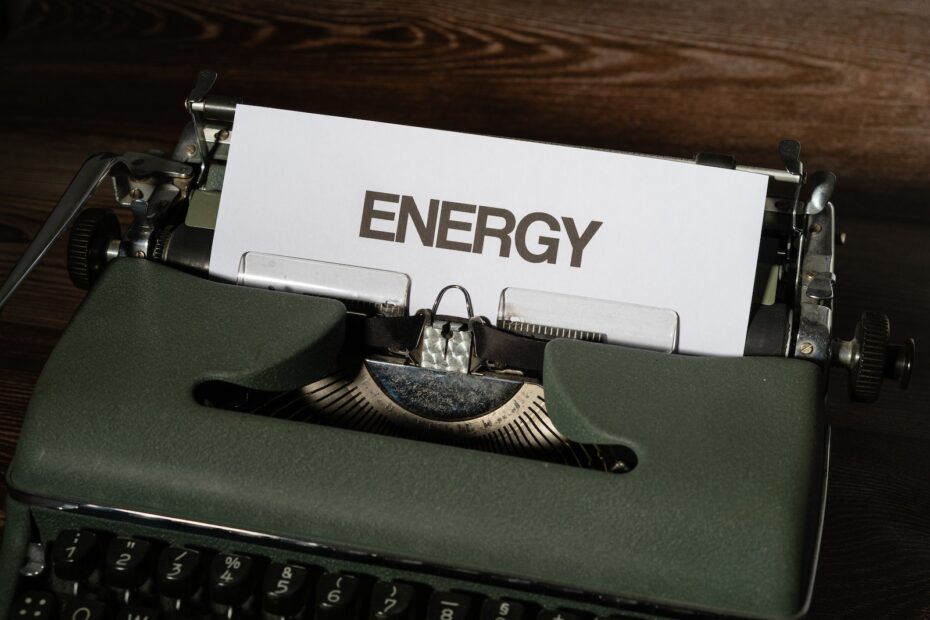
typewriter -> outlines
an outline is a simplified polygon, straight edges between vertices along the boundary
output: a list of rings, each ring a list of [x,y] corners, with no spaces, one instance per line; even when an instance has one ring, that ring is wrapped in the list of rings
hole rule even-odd
[[[237,101],[212,94],[216,74],[204,70],[185,103],[191,118],[172,153],[99,154],[88,158],[0,291],[0,307],[53,243],[69,226],[68,269],[74,284],[90,291],[50,357],[36,386],[11,468],[0,567],[0,619],[127,620],[210,618],[273,620],[592,620],[596,618],[713,617],[792,618],[806,614],[815,573],[828,470],[829,432],[824,411],[829,366],[848,368],[852,399],[873,402],[886,378],[907,385],[914,356],[914,340],[891,345],[888,317],[867,312],[849,341],[835,337],[832,329],[835,229],[832,173],[805,174],[795,140],[778,144],[783,169],[739,167],[732,157],[700,153],[693,164],[745,169],[769,176],[753,303],[743,358],[715,358],[674,354],[674,329],[649,347],[617,338],[594,304],[565,313],[522,294],[503,300],[497,318],[442,314],[434,308],[404,308],[380,287],[331,274],[282,283],[264,275],[259,261],[233,284],[208,278],[211,245],[234,128]],[[118,208],[132,212],[125,231],[113,210],[83,208],[92,193],[109,178]]]

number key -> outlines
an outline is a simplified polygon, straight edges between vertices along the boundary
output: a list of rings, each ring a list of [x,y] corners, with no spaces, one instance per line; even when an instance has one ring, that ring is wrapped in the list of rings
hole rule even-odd
[[[81,581],[87,579],[95,570],[98,556],[97,547],[99,540],[97,535],[93,532],[85,530],[63,530],[58,536],[53,546],[52,561],[54,573],[61,579],[73,581]]]
[[[371,612],[371,620],[410,620],[416,617],[415,610],[416,592],[414,587],[408,584],[385,582],[379,581],[373,586],[370,606]]]
[[[120,537],[112,540],[108,546],[106,560],[106,574],[107,584],[113,587],[127,589],[133,589],[141,587],[146,581],[148,577],[148,570],[151,547],[150,543],[144,540]]]
[[[228,605],[240,605],[245,603],[251,594],[253,579],[253,561],[251,557],[237,554],[222,553],[215,556],[211,564],[209,578],[209,585],[213,603]]]
[[[359,592],[360,584],[358,578],[348,575],[329,573],[322,576],[318,582],[317,591],[316,620],[356,620],[359,614],[360,600]]]
[[[273,561],[268,567],[265,573],[263,588],[263,595],[264,611],[274,614],[288,616],[298,614],[307,602],[310,593],[308,588],[309,572],[305,567]]]
[[[195,594],[199,585],[200,568],[202,559],[201,553],[195,550],[176,547],[170,547],[163,550],[160,555],[156,573],[160,593],[165,596],[177,599],[187,599]]]
[[[463,593],[451,592],[434,592],[430,599],[427,611],[426,620],[469,620],[473,614],[472,610],[473,602],[472,597]]]

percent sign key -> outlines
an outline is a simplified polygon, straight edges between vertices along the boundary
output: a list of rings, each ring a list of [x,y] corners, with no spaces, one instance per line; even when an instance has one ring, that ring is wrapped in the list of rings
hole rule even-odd
[[[215,556],[210,567],[209,580],[212,602],[218,604],[235,606],[244,604],[251,594],[253,582],[253,560],[250,556],[227,553],[222,553]]]

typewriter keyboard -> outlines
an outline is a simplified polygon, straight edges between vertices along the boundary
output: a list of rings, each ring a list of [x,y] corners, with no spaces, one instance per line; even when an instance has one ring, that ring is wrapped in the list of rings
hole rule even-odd
[[[157,531],[117,532],[102,527],[63,527],[31,544],[8,617],[12,620],[179,620],[208,618],[234,620],[594,620],[599,617],[636,618],[641,616],[604,612],[589,605],[536,596],[533,592],[447,578],[438,579],[422,571],[366,566],[363,562],[339,561],[271,546],[265,549],[253,542],[244,544]]]

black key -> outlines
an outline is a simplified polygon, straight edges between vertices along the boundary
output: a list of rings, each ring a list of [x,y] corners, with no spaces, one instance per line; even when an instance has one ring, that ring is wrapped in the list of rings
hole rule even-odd
[[[159,611],[147,607],[131,606],[125,606],[115,615],[115,620],[159,620],[160,615]]]
[[[10,617],[15,619],[22,618],[30,620],[52,620],[56,617],[57,607],[57,603],[53,594],[47,592],[35,591],[26,591],[19,596],[10,611]]]
[[[151,553],[151,544],[144,540],[120,537],[112,540],[108,545],[105,566],[106,579],[109,586],[126,589],[133,589],[141,587],[148,578]]]
[[[415,613],[416,591],[414,587],[408,584],[379,581],[373,586],[370,607],[370,619],[375,620],[413,620]]]
[[[320,579],[317,587],[316,620],[355,620],[359,617],[360,605],[360,580],[353,576],[330,573],[326,573]]]
[[[251,594],[253,586],[253,561],[251,557],[237,554],[222,553],[215,556],[210,566],[209,581],[212,602],[225,605],[240,605],[246,602]]]
[[[273,562],[268,567],[265,573],[263,588],[263,611],[279,615],[297,615],[308,601],[310,592],[308,585],[309,579],[309,572],[305,567],[277,562]]]
[[[83,530],[63,530],[58,536],[54,544],[52,554],[52,562],[55,575],[64,580],[79,581],[85,580],[93,573],[97,566],[98,552],[97,547],[99,539],[94,532]]]
[[[454,592],[434,592],[430,598],[428,606],[426,620],[469,620],[473,615],[473,598],[466,594]]]
[[[581,615],[577,613],[565,611],[557,610],[541,609],[537,616],[537,620],[582,620]]]
[[[487,599],[482,606],[480,620],[528,620],[527,608],[525,604],[512,601],[505,601],[497,599]]]
[[[185,599],[194,595],[199,587],[199,576],[202,557],[199,551],[177,547],[170,547],[163,550],[160,555],[156,573],[159,591],[164,596],[177,599]]]
[[[69,597],[66,601],[61,614],[61,620],[103,620],[106,613],[106,607],[104,603],[97,601],[86,600]]]

